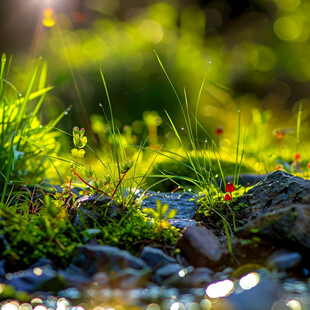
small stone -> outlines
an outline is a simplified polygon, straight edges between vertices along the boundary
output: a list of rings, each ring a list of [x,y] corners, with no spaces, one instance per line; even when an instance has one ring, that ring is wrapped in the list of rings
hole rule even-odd
[[[64,278],[55,271],[51,270],[45,270],[41,269],[39,270],[27,270],[18,272],[12,274],[12,278],[5,281],[5,284],[10,285],[14,287],[16,291],[22,291],[30,293],[33,293],[37,291],[48,291],[57,293],[61,289],[65,288],[66,282]]]
[[[139,257],[150,267],[153,268],[157,268],[164,265],[177,262],[175,260],[175,259],[169,256],[160,249],[147,246],[145,246],[142,251]]]
[[[98,272],[106,272],[109,274],[111,271],[116,272],[124,268],[143,269],[148,267],[146,263],[140,258],[134,256],[127,251],[121,250],[117,247],[101,245],[82,245],[84,246],[77,245],[74,252],[73,257],[74,257],[71,264],[76,266],[80,268],[86,275],[91,276]]]
[[[178,274],[180,270],[182,270],[184,267],[181,265],[175,263],[171,263],[166,265],[165,265],[156,270],[156,275],[160,276],[162,278],[167,278],[172,275],[174,274]]]
[[[284,271],[289,270],[296,268],[300,264],[302,260],[302,256],[300,253],[287,251],[288,250],[278,250],[278,251],[272,254],[267,260],[267,264],[268,268],[272,269],[275,268],[280,271]]]
[[[101,286],[106,285],[109,283],[109,279],[108,275],[104,272],[99,272],[95,274],[92,278],[92,280],[93,284]]]
[[[115,288],[128,289],[139,287],[145,287],[151,274],[151,269],[149,268],[144,269],[140,270],[130,268],[126,268],[115,273],[111,279],[110,281],[111,285],[115,287]]]
[[[187,261],[192,265],[196,267],[205,267],[214,266],[218,262],[222,255],[222,251],[220,247],[220,244],[217,238],[212,231],[207,229],[203,227],[190,227],[192,226],[186,228],[183,234],[177,242],[176,247],[180,249],[184,255]]]
[[[179,229],[183,229],[190,226],[199,226],[199,224],[196,220],[190,219],[171,219],[167,221],[169,222],[168,223],[175,227]]]

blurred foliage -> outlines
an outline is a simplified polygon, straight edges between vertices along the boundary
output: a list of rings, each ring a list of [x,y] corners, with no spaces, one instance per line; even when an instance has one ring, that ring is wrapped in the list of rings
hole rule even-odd
[[[46,71],[46,63],[42,63],[38,61],[29,79],[25,94],[21,94],[8,79],[12,59],[8,59],[3,54],[1,58],[0,75],[0,186],[1,202],[4,202],[5,196],[8,186],[12,185],[18,182],[25,185],[25,182],[37,182],[42,180],[42,178],[47,177],[48,169],[54,165],[51,156],[57,154],[60,148],[60,142],[57,140],[58,132],[53,131],[53,126],[57,125],[58,121],[64,116],[65,112],[61,113],[58,118],[50,122],[46,125],[42,125],[39,115],[39,112],[46,94],[53,87],[45,87]],[[6,61],[8,64],[6,68]]]
[[[249,3],[236,13],[236,4],[231,1],[220,0],[195,2],[177,1],[131,1],[104,1],[84,0],[78,10],[81,15],[55,1],[55,11],[48,17],[56,19],[53,27],[42,27],[40,36],[33,38],[37,47],[32,53],[43,55],[50,65],[49,78],[57,86],[48,100],[44,112],[53,118],[63,106],[73,105],[72,113],[61,126],[69,133],[74,124],[85,127],[102,146],[109,140],[103,114],[98,105],[106,102],[98,69],[98,61],[106,77],[114,112],[116,124],[121,131],[123,142],[130,144],[140,143],[141,139],[149,137],[147,143],[152,147],[165,143],[172,148],[174,143],[164,110],[174,117],[174,121],[179,128],[184,125],[179,119],[180,109],[152,50],[157,50],[180,95],[185,85],[190,105],[195,109],[195,98],[202,80],[206,74],[206,82],[202,93],[198,110],[198,119],[228,156],[233,153],[236,142],[237,112],[240,103],[242,107],[242,128],[246,127],[244,134],[246,142],[245,157],[256,172],[266,172],[274,169],[275,163],[273,156],[279,156],[287,162],[294,161],[296,138],[294,131],[296,127],[296,116],[299,104],[303,103],[302,125],[300,137],[301,141],[309,141],[309,109],[310,91],[308,85],[310,77],[310,62],[308,57],[310,29],[309,25],[310,3],[298,0],[256,0]],[[28,53],[18,56],[18,63],[24,67],[31,62],[32,55]],[[302,159],[308,159],[307,144],[300,151]],[[22,84],[26,76],[16,69],[17,80]],[[223,129],[218,137],[216,131],[219,126]]]

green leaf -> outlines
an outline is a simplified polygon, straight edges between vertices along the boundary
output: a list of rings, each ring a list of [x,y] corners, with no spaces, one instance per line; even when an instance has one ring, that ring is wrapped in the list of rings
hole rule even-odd
[[[156,203],[158,214],[160,220],[164,218],[165,215],[169,208],[169,205],[168,204],[162,205],[161,201],[159,200],[157,200]]]
[[[130,163],[127,159],[124,164],[122,164],[120,168],[121,168],[121,173],[125,173],[126,172],[133,167],[133,161],[130,161]]]
[[[144,208],[142,211],[142,212],[147,214],[151,217],[156,220],[158,220],[157,212],[153,209],[151,208]]]
[[[19,158],[21,158],[24,154],[24,152],[22,152],[18,151],[16,146],[13,146],[13,157],[12,166],[12,170],[14,170],[15,166],[15,164]]]
[[[175,217],[177,213],[177,209],[171,209],[168,213],[165,218],[165,220],[171,219]]]

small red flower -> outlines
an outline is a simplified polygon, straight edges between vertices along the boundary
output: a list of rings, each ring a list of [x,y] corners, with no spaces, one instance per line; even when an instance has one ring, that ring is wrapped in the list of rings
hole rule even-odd
[[[300,154],[299,153],[295,153],[294,157],[296,162],[298,162],[300,158]]]
[[[232,199],[230,195],[228,194],[226,194],[224,198],[226,202],[227,201],[231,201]]]
[[[276,171],[281,169],[281,166],[280,165],[276,165],[275,168]]]
[[[233,191],[235,191],[235,188],[233,184],[229,182],[226,184],[226,192],[230,192],[231,193]]]
[[[222,135],[223,133],[223,128],[221,127],[217,127],[215,130],[215,134],[218,136]]]
[[[281,139],[286,135],[282,132],[278,132],[277,131],[276,136],[277,139]]]
[[[308,162],[308,165],[307,165],[310,170],[310,162]]]

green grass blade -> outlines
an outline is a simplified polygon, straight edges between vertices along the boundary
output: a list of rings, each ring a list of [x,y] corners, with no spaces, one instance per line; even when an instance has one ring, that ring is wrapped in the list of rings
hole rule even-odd
[[[32,75],[25,95],[20,107],[19,112],[17,116],[17,120],[16,124],[17,124],[16,130],[20,129],[22,120],[26,111],[27,106],[30,99],[30,97],[33,87],[35,83],[36,79],[40,64],[40,60],[39,60],[36,65],[34,71]]]
[[[11,141],[10,144],[9,151],[7,159],[7,168],[4,185],[2,192],[1,201],[1,205],[2,203],[3,205],[6,194],[7,189],[9,182],[10,176],[12,169],[13,159],[14,161],[13,154],[13,150],[15,133],[13,130],[11,137]]]
[[[238,168],[239,150],[240,139],[241,127],[241,103],[240,103],[238,111],[238,117],[237,134],[237,138],[236,153],[234,177],[234,184],[236,184],[236,180],[238,179],[237,172],[238,174]]]
[[[297,154],[299,150],[300,138],[300,132],[301,122],[302,106],[302,102],[299,106],[297,117],[297,121],[296,136],[296,152]]]

